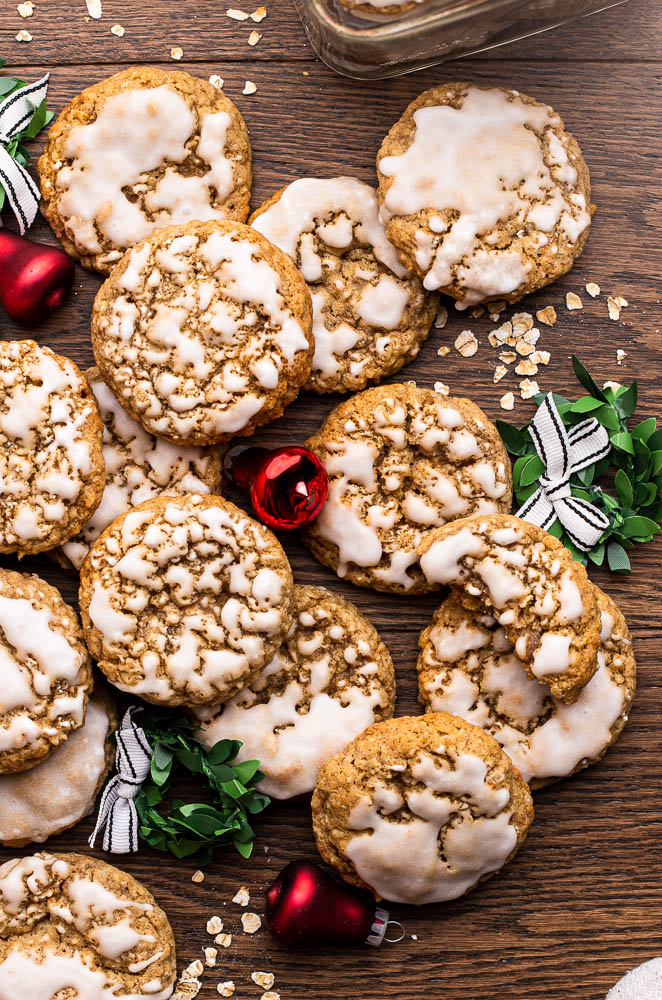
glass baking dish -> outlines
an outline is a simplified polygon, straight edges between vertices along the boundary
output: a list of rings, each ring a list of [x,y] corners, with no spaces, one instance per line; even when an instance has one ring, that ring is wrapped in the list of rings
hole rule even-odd
[[[619,5],[628,0],[393,0],[386,6],[387,0],[294,0],[313,48],[326,64],[341,74],[360,79],[379,79],[403,74],[453,58],[501,45],[559,25],[569,20]]]

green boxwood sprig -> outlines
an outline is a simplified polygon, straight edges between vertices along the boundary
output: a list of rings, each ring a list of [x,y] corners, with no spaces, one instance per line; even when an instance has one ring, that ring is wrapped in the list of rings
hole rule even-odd
[[[26,142],[36,137],[50,122],[54,116],[52,112],[47,110],[45,101],[43,101],[35,108],[32,118],[26,127],[9,141],[6,147],[7,151],[12,158],[23,167],[27,167],[30,162],[30,154],[25,145]],[[0,77],[0,103],[17,91],[27,86],[27,82],[21,78],[8,77]],[[0,210],[4,207],[6,194],[4,189],[0,183]],[[0,57],[0,69],[4,66],[6,60]]]
[[[572,401],[555,393],[553,397],[564,424],[568,429],[588,417],[595,417],[608,432],[611,448],[606,458],[574,475],[571,480],[572,494],[592,503],[608,517],[609,525],[596,547],[587,553],[577,550],[557,519],[548,530],[562,541],[576,559],[586,565],[589,561],[599,566],[605,564],[615,573],[629,573],[631,568],[627,551],[636,544],[650,541],[659,530],[662,516],[662,429],[658,430],[656,418],[647,418],[629,429],[629,423],[635,412],[638,399],[637,381],[628,386],[601,389],[575,355],[572,361],[575,376],[589,394]],[[514,493],[519,507],[537,490],[539,476],[545,471],[528,430],[529,424],[519,428],[504,421],[497,421],[497,426],[506,447],[515,460],[513,468]],[[547,394],[539,393],[533,399],[538,406]],[[605,481],[612,487],[605,490]]]

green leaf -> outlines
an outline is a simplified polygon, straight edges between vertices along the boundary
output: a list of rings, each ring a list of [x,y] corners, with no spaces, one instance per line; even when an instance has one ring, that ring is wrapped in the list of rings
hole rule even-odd
[[[584,396],[577,400],[570,408],[573,413],[586,413],[600,408],[605,405],[602,401],[591,396]]]
[[[634,439],[647,443],[656,430],[657,423],[656,418],[652,417],[640,422],[631,432]]]
[[[612,572],[623,573],[629,573],[631,568],[629,558],[624,548],[618,542],[610,541],[607,547],[607,560],[609,568]]]
[[[662,469],[662,448],[652,452],[651,455],[652,471],[652,475],[655,476],[659,474]],[[650,438],[649,440],[649,448],[650,446]]]
[[[601,543],[595,548],[591,550],[587,553],[588,559],[596,565],[601,566],[603,565],[606,551],[604,543]]]
[[[599,387],[593,378],[577,357],[573,355],[572,360],[573,369],[578,380],[589,393],[597,399],[607,402],[606,394]]]
[[[521,487],[525,487],[538,482],[539,478],[545,471],[545,465],[537,454],[528,458],[525,465],[521,469],[519,480]]]
[[[615,476],[614,485],[621,500],[627,507],[631,507],[633,502],[633,490],[632,485],[628,477],[624,471],[619,469]]]
[[[531,444],[529,435],[520,430],[516,427],[504,421],[498,420],[496,422],[497,429],[509,453],[516,455],[520,455],[527,444],[527,439]]]
[[[613,435],[610,439],[612,446],[621,451],[623,451],[633,455],[635,454],[634,444],[631,435],[626,432],[622,432]]]
[[[643,537],[656,534],[660,530],[660,526],[654,521],[644,516],[639,515],[627,517],[624,522],[623,529],[625,534],[632,538]]]
[[[637,405],[638,397],[638,385],[635,380],[624,392],[619,393],[616,404],[618,410],[626,420],[634,413]]]
[[[599,423],[609,431],[618,432],[622,427],[622,422],[615,410],[607,406],[602,406],[599,410],[595,410],[592,415],[597,419]]]

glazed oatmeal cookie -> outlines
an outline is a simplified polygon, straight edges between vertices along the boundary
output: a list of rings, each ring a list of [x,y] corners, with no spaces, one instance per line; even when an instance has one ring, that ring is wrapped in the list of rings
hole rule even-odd
[[[509,459],[498,432],[481,409],[469,400],[447,397],[411,383],[372,388],[338,405],[307,444],[323,461],[330,478],[328,499],[319,516],[304,533],[304,542],[322,563],[357,585],[401,593],[418,593],[437,588],[435,582],[427,581],[418,564],[417,547],[432,529],[451,520],[477,512],[489,513],[511,509],[512,479]]]
[[[487,88],[454,81],[424,92],[409,106],[382,143],[377,159],[382,221],[403,262],[422,276],[426,289],[443,291],[465,306],[498,298],[514,302],[569,271],[585,244],[591,220],[589,172],[577,142],[566,130],[562,119],[551,108],[511,89]]]
[[[212,496],[190,495],[179,497],[159,497],[145,502],[114,521],[93,545],[81,571],[80,604],[87,645],[102,671],[116,687],[157,704],[178,705],[208,704],[227,700],[250,681],[274,657],[291,624],[292,575],[287,559],[275,536],[228,501]]]
[[[0,997],[29,997],[35,1000],[70,997],[88,1000],[116,997],[148,997],[152,1000],[166,1000],[172,993],[176,975],[174,936],[166,915],[145,887],[127,874],[102,861],[78,854],[50,854],[45,852],[11,860],[0,866]]]
[[[320,766],[368,726],[392,715],[395,701],[395,678],[391,657],[373,626],[353,604],[321,587],[295,585],[293,599],[294,620],[288,636],[272,662],[246,687],[219,710],[204,711],[200,737],[209,747],[222,738],[242,741],[238,760],[258,759],[264,776],[257,788],[270,796],[281,799],[312,792]]]
[[[92,544],[112,521],[131,508],[154,496],[199,493],[222,494],[224,448],[200,448],[175,445],[146,433],[140,424],[127,414],[100,376],[97,368],[90,368],[84,373],[95,397],[104,426],[102,450],[106,475],[105,488],[100,505],[80,532],[52,554],[63,567],[79,570]]]
[[[100,503],[104,485],[104,466],[101,448],[103,428],[93,395],[76,364],[29,340],[0,343],[0,553],[33,554],[57,547],[80,529]]]
[[[422,904],[456,899],[502,868],[520,848],[534,815],[530,791],[511,761],[489,734],[461,719],[442,713],[434,713],[423,716],[395,718],[373,725],[321,768],[312,802],[313,823],[317,846],[324,860],[335,867],[346,881],[370,890],[378,897],[401,903]]]
[[[92,688],[92,668],[79,623],[73,610],[63,600],[59,591],[38,577],[0,568],[0,664],[2,679],[0,687],[0,775],[32,768],[54,751],[72,732],[83,725],[88,695]]]
[[[84,724],[70,735],[48,758],[26,772],[0,776],[0,843],[12,847],[22,847],[31,842],[41,843],[50,837],[72,827],[93,810],[96,797],[112,768],[116,748],[110,737],[117,727],[118,722],[113,703],[106,693],[95,691],[88,701]]]
[[[608,596],[594,586],[602,623],[598,669],[571,706],[551,697],[547,687],[527,675],[505,633],[493,616],[467,611],[455,595],[448,598],[436,612],[432,624],[421,633],[418,664],[420,701],[430,711],[454,714],[488,731],[499,743],[533,789],[568,776],[600,759],[621,733],[627,721],[636,686],[636,666],[628,627],[619,609]]]
[[[597,669],[601,627],[601,617],[594,589],[583,566],[576,562],[560,541],[538,526],[511,515],[499,514],[464,518],[431,532],[419,546],[421,569],[429,581],[454,588],[462,604],[469,609],[493,613],[511,642],[528,675],[548,686],[553,696],[569,703],[574,702]]]
[[[127,249],[147,237],[156,229],[193,220],[247,220],[251,185],[251,150],[246,126],[236,106],[217,88],[186,73],[141,66],[123,71],[84,90],[63,110],[51,128],[38,166],[42,193],[41,210],[68,253],[89,268],[108,273]]]
[[[432,325],[437,307],[436,296],[427,296],[419,278],[407,272],[387,238],[378,217],[378,200],[374,188],[350,176],[325,179],[302,178],[277,192],[254,213],[249,223],[293,258],[308,284],[312,297],[315,350],[308,388],[319,393],[356,391],[397,371],[416,356]]]
[[[430,0],[340,0],[341,4],[355,14],[362,17],[378,19],[393,17],[406,13],[428,3]]]
[[[164,228],[127,252],[96,295],[92,320],[92,343],[100,374],[127,411],[149,432],[177,444],[206,445],[253,433],[256,427],[279,417],[309,377],[313,355],[312,308],[307,285],[289,257],[250,227],[232,222],[192,222],[185,226]]]

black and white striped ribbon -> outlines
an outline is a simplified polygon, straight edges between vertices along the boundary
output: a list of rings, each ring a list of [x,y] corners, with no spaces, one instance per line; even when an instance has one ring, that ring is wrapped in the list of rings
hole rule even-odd
[[[30,227],[35,218],[40,198],[39,188],[26,169],[15,161],[9,153],[7,148],[12,139],[26,128],[32,118],[34,111],[47,96],[49,74],[39,80],[10,95],[0,105],[0,184],[6,193],[7,200],[18,222],[21,235]]]
[[[609,524],[608,518],[591,503],[572,495],[570,480],[572,475],[605,457],[610,451],[609,437],[604,427],[594,418],[590,418],[567,430],[557,410],[552,394],[548,394],[539,407],[528,430],[547,472],[540,476],[538,489],[517,512],[517,516],[547,529],[557,518],[576,547],[587,552],[595,546]]]
[[[90,847],[94,848],[99,837],[103,831],[103,850],[117,855],[138,851],[138,817],[134,801],[149,773],[152,755],[152,750],[144,732],[133,720],[134,713],[142,709],[132,705],[126,712],[116,736],[116,765],[117,773],[108,783],[101,798],[96,826],[89,840]]]

